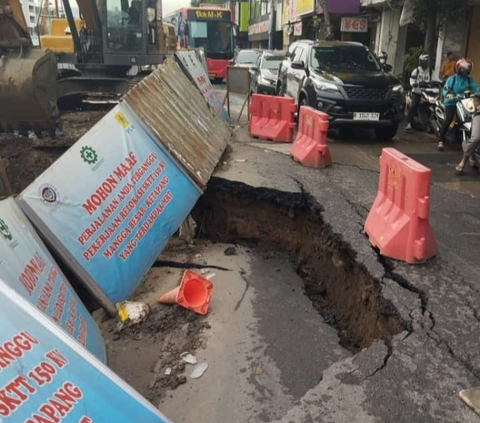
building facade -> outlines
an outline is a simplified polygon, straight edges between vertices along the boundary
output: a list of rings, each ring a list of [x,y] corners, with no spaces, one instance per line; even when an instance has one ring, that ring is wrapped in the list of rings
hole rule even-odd
[[[35,31],[37,24],[37,8],[35,4],[34,0],[20,0],[20,1],[26,22],[28,29],[34,45],[38,46],[38,37]]]

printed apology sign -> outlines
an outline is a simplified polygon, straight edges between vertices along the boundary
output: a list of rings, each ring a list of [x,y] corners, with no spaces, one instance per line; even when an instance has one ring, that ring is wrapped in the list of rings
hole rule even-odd
[[[97,296],[104,306],[114,310],[113,304],[128,298],[137,286],[173,234],[188,215],[200,195],[200,191],[165,152],[141,127],[135,114],[118,105],[21,194],[20,201],[22,207],[36,225],[67,260]]]
[[[2,323],[0,329],[0,422],[23,423],[127,423],[137,422],[150,423],[168,423],[167,419],[142,397],[99,361],[81,347],[23,298],[8,286],[0,278],[0,319]]]
[[[0,277],[13,289],[28,300],[60,326],[64,328],[71,336],[88,349],[102,361],[106,361],[105,345],[99,330],[92,318],[76,294],[26,218],[13,199],[8,199],[0,202]]]

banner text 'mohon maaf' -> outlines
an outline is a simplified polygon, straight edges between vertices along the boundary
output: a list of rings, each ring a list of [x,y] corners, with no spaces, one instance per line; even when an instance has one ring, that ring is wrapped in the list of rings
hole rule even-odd
[[[122,163],[115,169],[113,173],[104,180],[96,190],[82,205],[89,215],[94,214],[98,207],[100,207],[104,201],[108,199],[109,195],[114,191],[117,186],[129,173],[137,163],[137,158],[133,152],[129,152],[128,156],[125,159],[124,163]]]

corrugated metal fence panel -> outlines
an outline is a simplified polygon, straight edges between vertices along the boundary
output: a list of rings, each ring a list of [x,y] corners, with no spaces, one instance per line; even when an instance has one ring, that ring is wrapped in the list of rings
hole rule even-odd
[[[165,63],[138,84],[124,97],[123,101],[139,116],[146,126],[187,171],[195,182],[204,189],[223,153],[231,136],[231,129],[208,106],[202,95],[173,60],[168,59]]]

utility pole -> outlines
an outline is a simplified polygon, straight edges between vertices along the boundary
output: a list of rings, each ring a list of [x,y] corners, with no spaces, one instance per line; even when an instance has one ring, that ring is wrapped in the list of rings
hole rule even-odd
[[[268,44],[268,48],[269,50],[273,50],[274,39],[275,23],[276,16],[276,12],[274,9],[274,5],[276,1],[277,0],[269,0],[270,4],[270,12],[269,23]]]
[[[326,0],[318,0],[320,7],[322,8],[324,20],[325,30],[325,34],[326,40],[332,40],[333,38],[333,32],[331,23],[330,16],[326,3]]]

